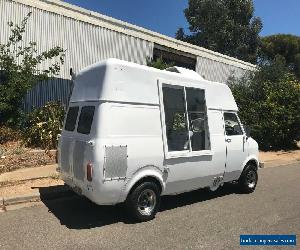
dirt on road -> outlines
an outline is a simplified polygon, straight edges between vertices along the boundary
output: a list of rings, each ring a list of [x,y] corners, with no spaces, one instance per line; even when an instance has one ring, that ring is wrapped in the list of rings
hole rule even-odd
[[[260,161],[261,161],[265,163],[265,167],[270,167],[274,166],[283,165],[290,163],[291,161],[295,162],[300,161],[300,149],[298,150],[286,151],[266,152],[260,152],[259,155]]]

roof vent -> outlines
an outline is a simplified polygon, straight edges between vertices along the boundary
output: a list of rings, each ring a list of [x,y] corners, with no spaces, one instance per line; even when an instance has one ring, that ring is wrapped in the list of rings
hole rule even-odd
[[[170,67],[164,70],[171,72],[178,73],[179,73],[183,75],[184,76],[192,78],[195,78],[199,80],[204,80],[204,78],[202,77],[196,72],[192,70],[181,67],[175,66],[171,66],[173,67]]]

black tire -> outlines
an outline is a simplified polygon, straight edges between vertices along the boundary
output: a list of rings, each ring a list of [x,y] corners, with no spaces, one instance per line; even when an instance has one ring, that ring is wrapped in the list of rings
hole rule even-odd
[[[135,187],[128,196],[125,204],[129,215],[134,221],[141,222],[151,220],[155,217],[156,214],[159,209],[160,203],[160,192],[159,187],[155,183],[146,181]]]
[[[257,168],[251,164],[247,164],[244,169],[239,179],[238,183],[240,190],[244,193],[252,193],[255,189],[258,181],[258,177]]]

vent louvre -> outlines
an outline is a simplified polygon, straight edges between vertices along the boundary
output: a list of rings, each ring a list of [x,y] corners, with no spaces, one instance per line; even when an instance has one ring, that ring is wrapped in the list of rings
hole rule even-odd
[[[86,142],[80,141],[76,141],[74,146],[73,153],[73,169],[74,177],[80,180],[84,180],[85,176],[85,172],[84,159],[83,155],[85,152],[85,150]]]
[[[127,146],[108,146],[110,147],[105,147],[105,151],[104,172],[104,177],[106,180],[109,179],[115,179],[124,178],[126,177],[127,169]]]

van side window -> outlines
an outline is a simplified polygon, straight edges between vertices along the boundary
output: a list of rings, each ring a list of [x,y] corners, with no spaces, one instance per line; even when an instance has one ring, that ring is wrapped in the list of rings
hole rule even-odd
[[[208,129],[206,115],[205,93],[204,90],[193,88],[188,88],[176,86],[171,86],[163,86],[163,98],[165,118],[166,132],[168,151],[182,151],[184,150],[195,151],[206,150],[206,145],[210,145],[205,140],[208,136]]]
[[[206,126],[205,103],[205,101],[204,90],[192,88],[186,88],[186,95],[187,107],[189,122],[189,131],[192,151],[197,151],[206,149],[205,148]]]
[[[241,126],[236,115],[237,114],[231,113],[224,113],[225,130],[226,134],[226,135],[230,136],[237,135],[243,135],[243,130],[242,132]]]
[[[95,107],[93,106],[85,106],[83,107],[82,107],[79,119],[77,130],[77,132],[84,134],[89,134],[90,132],[93,120]]]
[[[188,134],[186,114],[185,110],[184,89],[182,88],[167,87],[163,87],[163,98],[165,115],[166,131],[168,147],[168,151],[177,151],[188,150],[189,148]]]
[[[72,106],[74,107],[69,107],[69,108],[66,120],[65,126],[65,130],[68,131],[74,131],[76,123],[77,115],[78,115],[79,107],[77,106]]]

